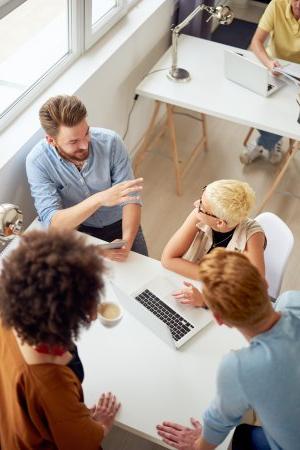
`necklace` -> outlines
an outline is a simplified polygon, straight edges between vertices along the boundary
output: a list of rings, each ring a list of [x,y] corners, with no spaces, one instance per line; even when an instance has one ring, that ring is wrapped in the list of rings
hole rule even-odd
[[[227,233],[229,233],[228,235],[226,232],[227,236],[220,241],[219,242],[216,238],[218,237],[216,233],[218,233],[219,232],[214,233],[213,231],[213,243],[211,249],[218,247],[222,247],[221,246],[220,244],[225,243],[227,241],[228,241],[227,244],[230,241],[234,233],[235,229],[234,227],[234,229]]]

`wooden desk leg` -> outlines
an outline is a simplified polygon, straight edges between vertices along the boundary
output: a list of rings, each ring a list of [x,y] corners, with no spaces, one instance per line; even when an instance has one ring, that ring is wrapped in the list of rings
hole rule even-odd
[[[137,152],[134,158],[133,163],[133,170],[136,176],[136,173],[138,169],[138,167],[144,158],[146,152],[150,144],[150,139],[151,133],[155,125],[156,120],[161,104],[162,103],[156,100],[154,109],[150,122],[146,131],[144,135],[142,143],[140,148]]]
[[[175,128],[173,114],[173,108],[170,104],[166,104],[167,112],[167,118],[169,131],[172,144],[172,153],[176,179],[176,191],[179,196],[182,194],[181,178],[179,162],[178,157],[178,152],[177,145]]]
[[[207,150],[208,150],[208,140],[207,129],[206,118],[205,114],[201,113],[202,132],[202,133],[204,140],[204,149]]]
[[[265,205],[271,197],[286,171],[290,162],[298,150],[300,146],[300,142],[296,141],[295,140],[293,144],[289,149],[285,161],[283,165],[277,174],[274,181],[265,196],[258,210],[258,214],[259,213],[264,209]]]
[[[243,146],[246,147],[249,139],[254,130],[254,128],[250,128],[243,142]]]

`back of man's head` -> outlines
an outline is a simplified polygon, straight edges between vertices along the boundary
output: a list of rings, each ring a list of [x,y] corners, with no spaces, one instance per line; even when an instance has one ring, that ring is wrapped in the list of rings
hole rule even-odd
[[[40,109],[39,114],[40,123],[46,134],[52,137],[56,137],[59,132],[60,126],[73,127],[80,123],[87,116],[87,112],[86,108],[78,96],[58,95],[58,96],[49,98],[42,106]]]
[[[217,317],[218,317],[226,324],[240,328],[254,328],[266,319],[272,310],[267,291],[267,283],[245,255],[237,252],[228,251],[219,247],[205,256],[202,260],[199,267],[199,278],[203,284],[203,293],[206,304]]]

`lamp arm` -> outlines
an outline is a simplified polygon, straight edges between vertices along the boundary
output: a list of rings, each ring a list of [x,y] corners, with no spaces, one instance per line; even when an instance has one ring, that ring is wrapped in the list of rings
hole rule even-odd
[[[175,27],[173,28],[172,33],[172,71],[176,70],[177,64],[177,53],[178,39],[180,31],[189,24],[192,20],[200,11],[205,10],[212,14],[213,10],[214,10],[213,7],[208,6],[204,4],[201,4],[194,10],[179,24]]]
[[[205,5],[201,4],[194,10],[179,24],[175,27],[173,28],[172,33],[172,71],[176,69],[177,65],[177,47],[179,34],[182,29],[189,24],[192,19],[202,10],[205,9]]]
[[[174,81],[190,81],[190,75],[188,71],[184,69],[177,67],[177,61],[178,55],[177,51],[178,47],[178,39],[180,31],[187,25],[191,22],[194,17],[201,11],[204,10],[209,13],[209,18],[206,20],[209,21],[213,17],[217,18],[218,22],[223,25],[229,25],[232,21],[234,16],[231,10],[228,6],[224,6],[220,5],[214,7],[203,4],[201,4],[193,10],[184,20],[172,29],[172,65],[170,70],[168,74],[167,73],[168,78]]]
[[[179,34],[182,29],[189,24],[192,19],[201,11],[204,9],[208,8],[210,8],[203,4],[201,4],[194,10],[179,24],[173,29],[173,34],[174,32],[178,34]]]

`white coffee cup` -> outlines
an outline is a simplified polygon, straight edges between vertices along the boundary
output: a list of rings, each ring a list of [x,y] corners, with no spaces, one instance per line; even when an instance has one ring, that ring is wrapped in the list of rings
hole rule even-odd
[[[98,307],[98,314],[99,318],[103,325],[108,326],[112,326],[119,322],[123,315],[122,307],[118,304],[110,301],[103,301]]]

